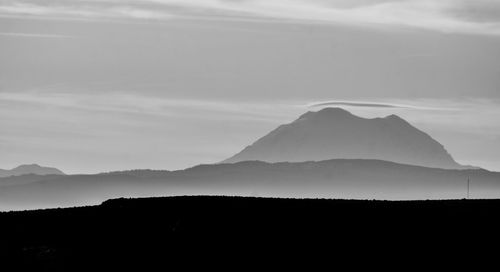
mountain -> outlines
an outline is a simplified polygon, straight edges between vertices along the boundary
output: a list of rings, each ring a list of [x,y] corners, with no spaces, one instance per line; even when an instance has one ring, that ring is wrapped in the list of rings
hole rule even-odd
[[[468,168],[457,163],[441,144],[422,131],[416,128],[398,116],[392,115],[382,118],[367,119],[356,116],[345,110],[338,108],[326,108],[316,112],[307,112],[291,123],[280,126],[237,154],[222,163],[231,163],[252,160],[257,160],[269,162],[287,162],[318,161],[332,159],[376,159],[421,166],[451,169],[461,169]]]
[[[0,210],[34,209],[56,207],[80,206],[96,204],[111,198],[130,197],[144,197],[190,195],[224,195],[299,198],[379,199],[403,200],[408,199],[443,199],[464,198],[467,193],[467,180],[470,179],[470,190],[472,198],[498,198],[500,194],[500,174],[481,169],[464,170],[432,168],[375,160],[332,159],[324,161],[267,163],[259,161],[248,161],[231,164],[201,165],[189,169],[174,171],[159,171],[143,170],[127,171],[94,175],[73,175],[53,177],[46,176],[23,184],[8,185],[0,187]]]
[[[31,164],[27,165],[21,165],[17,167],[10,170],[6,170],[0,169],[0,177],[4,177],[17,176],[33,174],[36,175],[65,175],[63,172],[55,168],[47,167],[43,167],[39,165],[35,164]]]

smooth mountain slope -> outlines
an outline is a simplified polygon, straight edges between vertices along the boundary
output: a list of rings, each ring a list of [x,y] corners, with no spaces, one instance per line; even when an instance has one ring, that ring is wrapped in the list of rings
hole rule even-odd
[[[358,117],[341,108],[326,108],[317,112],[307,112],[291,123],[282,125],[232,157],[222,163],[232,163],[241,161],[256,160],[271,162],[287,162],[318,161],[332,159],[376,159],[429,167],[452,169],[462,169],[467,167],[459,165],[445,149],[442,145],[425,133],[414,127],[404,120],[395,115],[391,115],[384,118],[369,119]]]

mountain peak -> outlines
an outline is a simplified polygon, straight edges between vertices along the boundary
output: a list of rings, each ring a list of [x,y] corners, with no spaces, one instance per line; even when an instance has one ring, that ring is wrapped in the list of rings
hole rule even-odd
[[[49,167],[44,167],[37,164],[24,164],[19,166],[18,166],[10,170],[1,170],[0,168],[0,177],[17,176],[30,174],[41,175],[65,175],[63,172],[55,168]]]
[[[390,114],[392,115],[389,115],[385,117],[384,118],[384,119],[393,120],[403,121],[406,122],[406,120],[405,120],[399,116],[394,114]]]
[[[32,163],[34,164],[26,164],[20,165],[16,167],[13,169],[11,170],[22,169],[29,169],[44,168],[37,164]]]
[[[336,107],[329,107],[320,110],[316,112],[310,111],[302,115],[301,115],[299,119],[304,118],[329,118],[350,117],[356,117],[348,111],[344,109]]]
[[[324,108],[317,112],[319,114],[340,115],[352,115],[350,112],[342,108],[336,107],[326,107],[328,108]]]
[[[223,162],[232,163],[241,161],[258,160],[269,162],[289,162],[316,161],[334,159],[374,159],[390,161],[400,163],[439,168],[464,168],[456,162],[441,144],[424,132],[419,130],[397,115],[391,115],[381,118],[367,119],[356,116],[341,108],[325,108],[316,112],[307,112],[291,123],[282,125],[232,157]]]
[[[387,116],[384,118],[389,119],[403,119],[397,115],[393,114]]]

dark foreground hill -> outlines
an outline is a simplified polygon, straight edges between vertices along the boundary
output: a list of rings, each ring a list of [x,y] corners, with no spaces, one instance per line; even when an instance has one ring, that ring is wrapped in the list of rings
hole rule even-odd
[[[154,266],[162,270],[169,270],[180,264],[185,268],[218,264],[222,267],[238,260],[244,268],[271,260],[284,266],[292,266],[304,261],[311,261],[310,266],[322,261],[337,266],[348,260],[369,265],[376,265],[370,261],[394,263],[402,258],[413,258],[420,263],[434,257],[444,262],[446,254],[462,251],[464,245],[477,242],[496,244],[500,228],[497,218],[500,213],[500,200],[407,201],[403,202],[346,200],[278,199],[227,197],[192,196],[181,197],[109,200],[98,206],[88,207],[0,213],[0,232],[2,236],[0,247],[3,267],[12,266],[33,271],[47,269],[99,271],[103,269],[140,268],[140,270]],[[483,248],[471,247],[476,252]]]

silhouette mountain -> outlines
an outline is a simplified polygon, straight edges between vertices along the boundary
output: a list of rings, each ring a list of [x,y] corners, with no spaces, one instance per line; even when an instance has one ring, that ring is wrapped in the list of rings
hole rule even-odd
[[[465,198],[467,190],[467,180],[470,179],[471,196],[475,198],[497,198],[500,194],[500,174],[481,169],[467,170],[432,168],[375,160],[334,159],[316,162],[294,162],[269,163],[258,161],[248,161],[231,164],[201,165],[184,170],[170,171],[135,170],[93,175],[43,176],[31,177],[23,183],[17,183],[10,178],[0,178],[0,183],[11,183],[0,187],[0,210],[36,209],[54,207],[82,206],[96,204],[108,199],[123,197],[144,197],[190,195],[215,195],[308,198],[373,199],[436,199]]]
[[[268,162],[287,162],[318,161],[332,159],[376,159],[421,166],[451,169],[463,169],[468,168],[457,163],[441,144],[422,131],[416,128],[398,116],[392,115],[382,118],[367,119],[356,116],[347,111],[340,108],[326,108],[316,112],[307,112],[291,123],[280,126],[237,154],[222,163],[230,163],[253,160],[258,160]]]
[[[0,169],[0,177],[4,177],[17,176],[33,174],[36,175],[66,175],[63,172],[55,168],[48,167],[44,167],[37,164],[30,164],[28,165],[21,165],[17,167],[10,170],[6,170]]]

